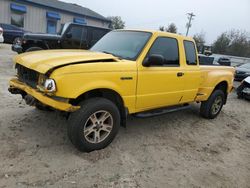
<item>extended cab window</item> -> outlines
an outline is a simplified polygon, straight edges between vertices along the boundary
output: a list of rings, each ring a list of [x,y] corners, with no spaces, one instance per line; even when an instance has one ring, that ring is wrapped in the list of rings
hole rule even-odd
[[[197,65],[197,55],[194,43],[190,41],[184,41],[184,45],[186,57],[186,63],[189,65]]]
[[[164,58],[164,66],[179,66],[179,52],[178,43],[176,39],[172,38],[162,37],[158,37],[160,38],[157,38],[150,50],[147,56],[148,57],[151,55],[162,55]]]

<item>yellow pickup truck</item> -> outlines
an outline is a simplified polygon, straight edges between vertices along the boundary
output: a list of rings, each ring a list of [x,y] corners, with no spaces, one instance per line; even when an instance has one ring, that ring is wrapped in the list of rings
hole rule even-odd
[[[41,108],[48,107],[68,113],[68,135],[70,140],[79,150],[88,152],[104,148],[111,143],[117,133],[120,125],[126,125],[126,117],[130,114],[142,114],[146,112],[175,106],[180,107],[193,102],[201,102],[200,112],[201,116],[210,119],[214,118],[219,114],[233,87],[234,69],[229,67],[199,66],[197,51],[194,40],[190,38],[165,32],[132,30],[116,30],[105,35],[90,51],[78,50],[58,50],[31,52],[16,56],[14,60],[17,76],[10,80],[9,91],[13,94],[21,94],[27,104]]]

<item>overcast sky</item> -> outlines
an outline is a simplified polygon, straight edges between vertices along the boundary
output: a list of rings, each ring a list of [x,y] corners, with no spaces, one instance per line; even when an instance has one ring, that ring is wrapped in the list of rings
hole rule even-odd
[[[121,16],[126,23],[126,28],[133,28],[158,29],[161,24],[166,26],[173,21],[177,26],[179,33],[185,34],[186,30],[185,26],[187,21],[187,17],[186,13],[193,12],[196,16],[192,23],[192,27],[190,30],[190,35],[201,32],[205,33],[207,43],[212,43],[221,32],[233,29],[241,29],[250,32],[250,0],[170,0],[105,0],[62,0],[62,1],[74,3],[78,4],[93,10],[106,17],[109,16]]]

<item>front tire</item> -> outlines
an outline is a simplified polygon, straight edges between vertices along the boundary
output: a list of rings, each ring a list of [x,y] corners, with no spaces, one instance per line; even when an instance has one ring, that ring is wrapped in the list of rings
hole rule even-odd
[[[200,109],[200,115],[203,117],[207,119],[213,119],[217,117],[220,112],[222,108],[225,103],[225,93],[221,90],[215,90],[211,95],[207,101],[202,102]]]
[[[119,111],[117,107],[114,103],[109,100],[102,98],[93,98],[85,101],[81,104],[81,109],[71,114],[69,118],[68,129],[68,135],[70,140],[76,148],[80,150],[80,151],[89,152],[102,149],[108,146],[113,140],[117,134],[120,126],[120,115]]]

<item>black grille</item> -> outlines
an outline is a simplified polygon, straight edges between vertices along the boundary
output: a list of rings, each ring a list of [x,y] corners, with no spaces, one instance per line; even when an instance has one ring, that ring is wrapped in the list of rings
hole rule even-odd
[[[16,66],[18,78],[20,81],[25,83],[33,88],[37,88],[36,87],[38,83],[39,75],[39,73],[33,70],[27,68],[19,64],[16,64]]]

